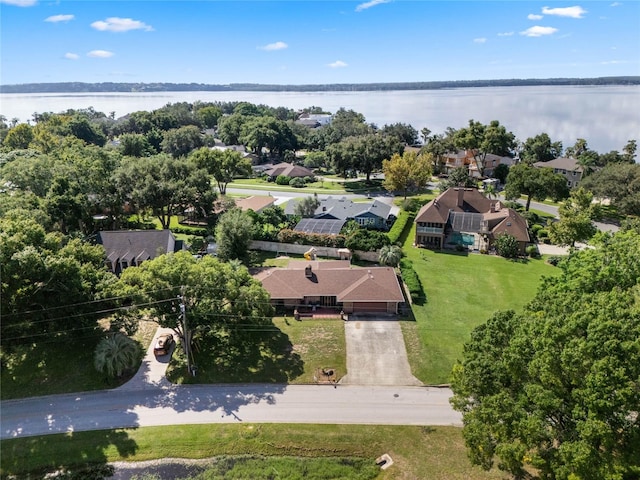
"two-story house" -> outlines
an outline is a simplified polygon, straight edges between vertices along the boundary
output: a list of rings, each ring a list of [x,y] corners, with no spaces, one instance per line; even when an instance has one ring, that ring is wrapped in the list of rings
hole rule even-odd
[[[547,162],[537,162],[532,165],[538,168],[553,168],[554,173],[563,175],[567,180],[567,186],[570,188],[574,188],[578,186],[582,178],[584,171],[583,167],[579,165],[577,160],[573,158],[564,157],[560,157]]]

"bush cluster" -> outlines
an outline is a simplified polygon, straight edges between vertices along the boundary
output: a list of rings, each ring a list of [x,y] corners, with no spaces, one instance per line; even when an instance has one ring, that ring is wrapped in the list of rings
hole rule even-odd
[[[338,248],[345,248],[345,237],[342,235],[314,234],[310,234],[289,229],[282,229],[277,236],[277,240],[282,243],[311,245],[318,246]]]
[[[557,266],[563,259],[563,257],[559,256],[551,256],[547,259],[547,263],[548,263],[553,266]]]
[[[292,178],[289,182],[289,186],[290,186],[297,188],[301,188],[305,186],[306,185],[305,180],[301,177],[294,177],[296,178]]]
[[[207,228],[197,227],[183,227],[177,226],[179,227],[172,227],[171,230],[174,234],[181,234],[197,236],[206,237],[212,233]]]
[[[407,225],[411,225],[414,218],[413,214],[407,211],[401,211],[393,225],[387,234],[392,245],[398,242]]]
[[[402,258],[399,265],[403,280],[407,287],[412,300],[415,304],[424,301],[425,295],[421,282],[413,267],[412,261],[406,258]]]
[[[534,258],[538,258],[539,256],[539,254],[538,249],[536,245],[530,245],[526,247],[526,253],[529,257]]]
[[[281,185],[289,185],[291,180],[291,177],[284,175],[278,175],[275,180],[276,184]]]
[[[384,232],[366,229],[358,229],[346,239],[345,246],[351,250],[370,251],[377,251],[386,245],[390,244],[389,236]]]

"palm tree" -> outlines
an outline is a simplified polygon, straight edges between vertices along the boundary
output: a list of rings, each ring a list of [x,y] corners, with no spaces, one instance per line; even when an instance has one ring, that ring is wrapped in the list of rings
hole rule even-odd
[[[381,248],[379,256],[379,262],[384,265],[390,266],[397,267],[402,257],[402,252],[401,248],[397,245],[386,245]]]
[[[104,373],[109,377],[119,377],[123,375],[126,370],[131,369],[135,366],[139,356],[139,346],[135,341],[122,333],[119,332],[102,339],[97,345],[94,356],[94,366],[99,372]]]
[[[495,196],[497,196],[497,193],[495,185],[491,183],[484,185],[484,193],[487,198],[491,199]]]

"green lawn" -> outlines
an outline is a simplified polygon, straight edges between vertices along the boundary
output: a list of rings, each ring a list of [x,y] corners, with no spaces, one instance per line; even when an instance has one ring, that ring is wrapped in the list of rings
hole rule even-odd
[[[350,180],[348,181],[333,179],[327,179],[323,181],[318,181],[310,183],[302,188],[297,188],[284,185],[279,185],[274,182],[268,182],[262,179],[255,178],[249,179],[238,179],[229,184],[228,187],[233,188],[249,188],[254,190],[258,190],[272,192],[284,191],[291,192],[300,192],[300,194],[316,193],[333,194],[359,193],[362,194],[369,192],[383,191],[382,181],[378,179],[371,179],[368,183],[363,179]]]
[[[195,362],[198,368],[197,377],[192,377],[187,373],[186,361],[181,349],[176,350],[168,369],[167,376],[173,383],[289,383],[300,384],[315,383],[314,374],[318,368],[334,368],[340,376],[346,374],[346,352],[343,321],[337,319],[296,321],[291,317],[275,317],[271,326],[244,327],[231,334],[212,335],[194,342]]]
[[[108,431],[81,432],[1,441],[2,455],[0,461],[2,479],[14,474],[26,479],[28,471],[36,474],[29,478],[43,478],[45,473],[64,468],[77,473],[74,478],[89,478],[88,474],[79,473],[80,469],[88,464],[104,466],[106,462],[121,461],[141,461],[162,458],[207,458],[220,456],[263,455],[268,457],[261,469],[270,469],[284,458],[310,459],[314,458],[363,459],[372,465],[378,456],[388,452],[395,464],[385,471],[380,471],[377,479],[484,480],[509,478],[497,471],[486,472],[471,466],[466,454],[460,429],[453,427],[322,425],[260,424],[222,424],[218,425],[182,425]],[[371,477],[341,476],[338,478],[367,478]]]
[[[449,252],[438,252],[412,247],[415,230],[415,224],[404,242],[403,249],[407,257],[413,261],[414,268],[422,282],[428,300],[422,305],[412,305],[416,322],[406,322],[402,325],[410,361],[415,376],[424,382],[432,384],[448,383],[451,369],[455,361],[460,358],[463,345],[474,327],[484,322],[497,310],[518,309],[532,299],[537,290],[542,275],[552,275],[556,272],[555,268],[545,263],[543,259],[514,262],[494,255],[464,254]]]

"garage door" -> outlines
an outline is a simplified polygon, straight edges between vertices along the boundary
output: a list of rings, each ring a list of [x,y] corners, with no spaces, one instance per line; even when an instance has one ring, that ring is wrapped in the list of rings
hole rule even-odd
[[[387,302],[363,302],[361,303],[354,303],[353,307],[353,311],[357,313],[387,313]]]

